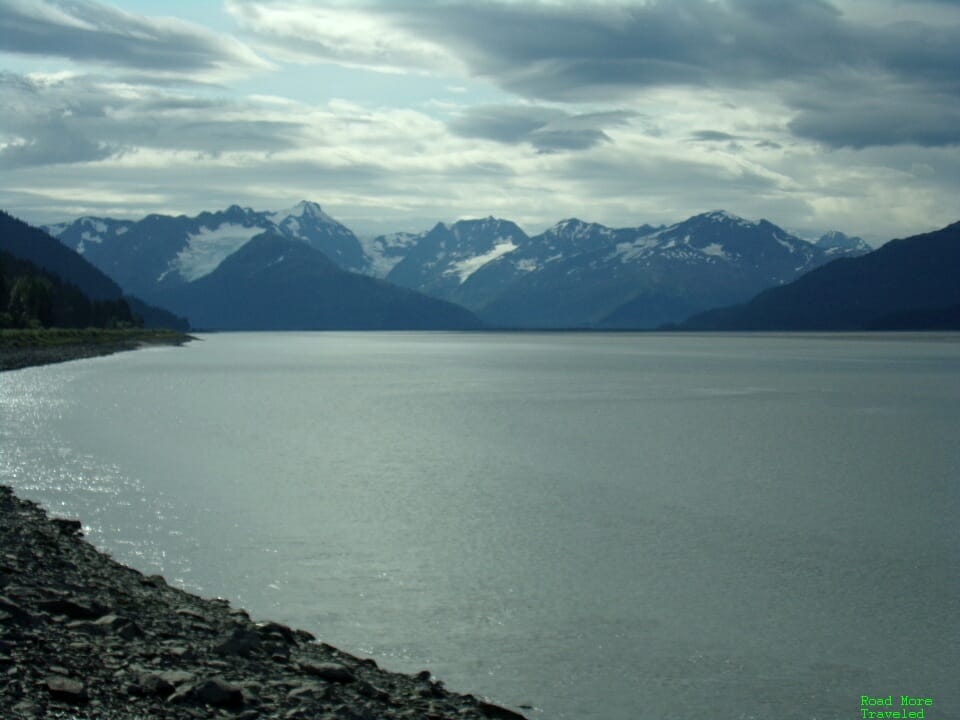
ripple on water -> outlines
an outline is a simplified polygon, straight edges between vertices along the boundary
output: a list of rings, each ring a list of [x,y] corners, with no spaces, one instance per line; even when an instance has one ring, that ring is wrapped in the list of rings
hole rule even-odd
[[[50,366],[0,373],[0,483],[13,487],[20,496],[39,502],[55,516],[80,517],[84,523],[84,533],[97,547],[146,572],[170,573],[189,576],[189,558],[178,558],[174,564],[160,541],[163,536],[178,533],[169,529],[176,523],[172,504],[156,491],[147,497],[141,481],[116,463],[83,452],[57,431],[58,425],[79,409],[65,388],[75,382],[81,382],[86,371],[80,364]]]

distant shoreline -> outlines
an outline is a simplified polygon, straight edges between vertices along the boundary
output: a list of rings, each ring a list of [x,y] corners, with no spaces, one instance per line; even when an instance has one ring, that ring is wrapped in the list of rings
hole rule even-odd
[[[78,329],[0,330],[0,371],[14,370],[29,367],[113,354],[149,346],[180,346],[197,338],[177,331],[132,329],[128,330],[91,329]]]

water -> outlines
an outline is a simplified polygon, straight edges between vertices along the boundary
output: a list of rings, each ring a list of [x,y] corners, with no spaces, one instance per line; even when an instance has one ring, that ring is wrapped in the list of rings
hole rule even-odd
[[[210,596],[226,596],[255,615],[309,629],[325,641],[399,671],[431,670],[451,687],[514,706],[530,704],[529,717],[610,720],[721,718],[860,718],[860,695],[921,695],[934,698],[928,719],[960,718],[960,532],[956,519],[960,504],[960,338],[531,334],[330,333],[205,335],[202,342],[0,374],[0,480],[62,514],[82,517],[92,540],[124,562]]]

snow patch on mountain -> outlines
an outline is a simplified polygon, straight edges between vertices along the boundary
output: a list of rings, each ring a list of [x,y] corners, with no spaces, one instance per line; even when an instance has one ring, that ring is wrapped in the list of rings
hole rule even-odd
[[[794,243],[784,238],[778,233],[774,233],[773,236],[777,243],[786,249],[792,254],[796,252],[797,249]]]
[[[255,236],[265,231],[260,227],[247,227],[228,223],[212,228],[202,227],[198,233],[187,235],[188,245],[171,261],[170,270],[176,271],[184,280],[191,282],[207,275],[217,268],[223,260],[240,248]],[[169,270],[160,276],[161,280]]]
[[[373,276],[383,278],[398,264],[402,261],[405,255],[405,250],[414,246],[424,237],[422,233],[397,232],[370,239],[359,239],[364,254],[370,259],[370,272]]]
[[[726,256],[722,243],[712,243],[701,248],[701,252],[709,256],[725,258]]]
[[[611,259],[619,255],[621,263],[627,263],[635,261],[644,257],[652,250],[660,246],[660,238],[661,232],[657,232],[652,235],[639,238],[633,241],[617,244],[614,252],[609,258]]]
[[[517,246],[510,237],[506,238],[499,237],[494,242],[494,247],[486,253],[461,260],[451,264],[450,268],[444,271],[443,275],[458,275],[461,285],[473,274],[489,263],[517,249]]]
[[[90,232],[91,231],[83,231],[75,249],[77,253],[82,255],[86,252],[86,243],[101,244],[103,241],[103,237]],[[105,232],[106,228],[104,225],[104,229],[99,232]]]

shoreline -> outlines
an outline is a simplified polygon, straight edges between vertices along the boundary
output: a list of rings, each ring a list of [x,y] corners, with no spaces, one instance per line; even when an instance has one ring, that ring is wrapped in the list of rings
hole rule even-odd
[[[157,330],[45,329],[41,330],[0,330],[0,372],[113,354],[153,346],[180,346],[197,339],[192,336],[177,331]]]
[[[254,622],[246,612],[221,599],[206,599],[171,586],[159,575],[149,577],[110,558],[83,539],[80,521],[50,517],[39,504],[18,498],[10,487],[0,485],[0,715],[11,720],[68,717],[72,720],[119,720],[193,718],[360,720],[364,718],[446,720],[524,720],[524,716],[471,695],[452,693],[426,671],[411,675],[381,670],[373,659],[361,659],[316,640],[310,633],[273,622]]]

